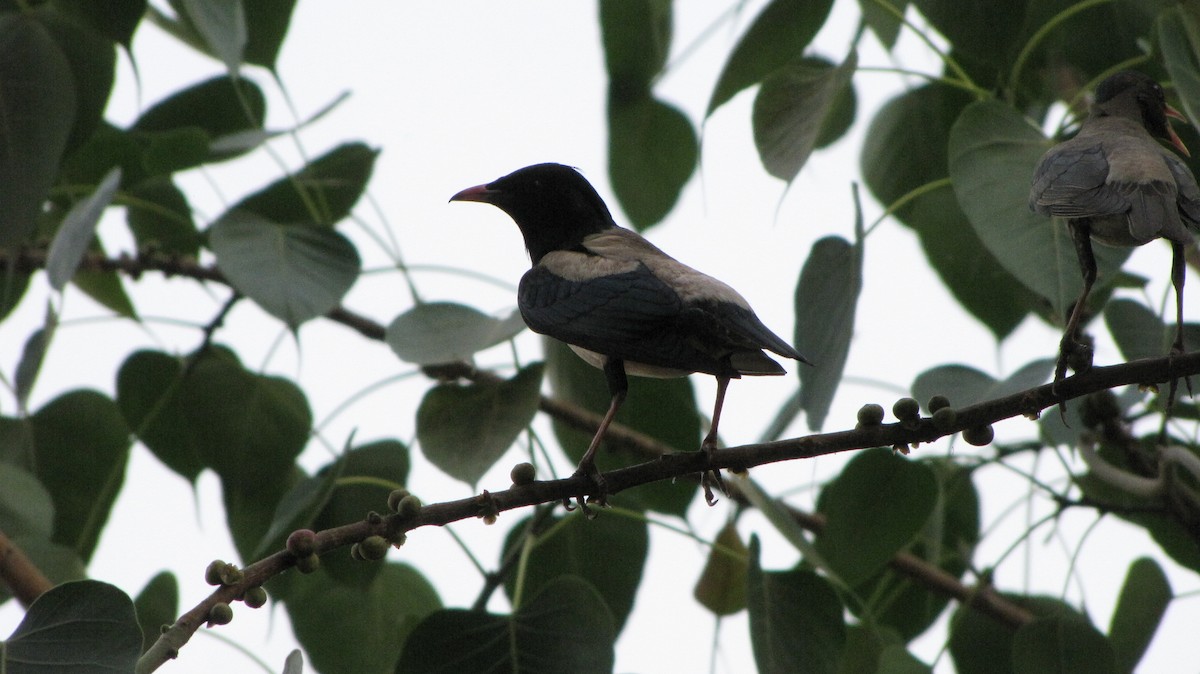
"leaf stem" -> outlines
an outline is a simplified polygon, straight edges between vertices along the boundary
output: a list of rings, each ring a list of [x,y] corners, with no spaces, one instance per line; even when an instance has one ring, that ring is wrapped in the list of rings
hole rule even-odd
[[[1025,44],[1015,60],[1009,76],[1008,86],[1010,103],[1025,64],[1041,41],[1060,25],[1077,14],[1093,7],[1111,2],[1114,0],[1085,0],[1069,7],[1060,12],[1045,23],[1035,32]]]

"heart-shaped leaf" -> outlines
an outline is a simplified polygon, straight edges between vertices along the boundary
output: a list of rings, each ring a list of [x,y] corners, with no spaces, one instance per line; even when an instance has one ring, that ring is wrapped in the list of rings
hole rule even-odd
[[[80,580],[56,586],[39,597],[32,605],[0,653],[0,669],[11,674],[32,674],[36,672],[57,671],[84,674],[110,674],[114,672],[132,672],[141,650],[142,636],[130,597],[114,586],[96,580]]]
[[[543,367],[540,363],[524,368],[513,378],[502,382],[477,382],[465,385],[450,383],[437,385],[426,393],[417,411],[416,422],[417,437],[425,457],[446,473],[475,487],[480,479],[508,449],[532,420],[538,406]]]
[[[747,580],[749,568],[749,556],[748,549],[738,533],[735,521],[730,520],[717,534],[700,577],[694,589],[694,595],[697,601],[716,616],[728,616],[743,610],[747,605]]]
[[[446,302],[422,303],[394,319],[386,329],[385,341],[401,360],[422,365],[433,365],[471,360],[474,353],[511,339],[526,328],[524,321],[516,311],[503,318],[490,317],[468,306]]]
[[[608,108],[609,136],[608,171],[613,190],[633,226],[640,231],[658,222],[670,212],[694,170],[698,160],[698,139],[690,120],[677,108],[647,96],[632,100],[620,100],[610,97]]]
[[[934,395],[946,396],[954,407],[962,407],[1010,395],[1046,383],[1055,365],[1055,359],[1038,359],[1030,362],[1001,382],[977,369],[964,365],[944,365],[933,368],[918,375],[911,386],[912,396],[924,405]]]
[[[846,126],[845,121],[831,117],[838,108],[836,104],[848,94],[854,96],[850,81],[856,69],[857,57],[852,51],[841,65],[836,66],[814,59],[805,59],[780,68],[764,80],[754,103],[752,120],[755,142],[761,160],[768,173],[789,183],[797,176],[827,127]]]
[[[361,266],[359,255],[351,242],[333,229],[307,225],[286,225],[270,221],[252,212],[234,210],[227,213],[208,230],[209,244],[216,256],[218,267],[236,289],[252,299],[269,313],[295,329],[305,321],[324,314],[335,308],[357,279]]]
[[[532,599],[507,616],[457,609],[439,611],[430,615],[409,634],[395,671],[410,674],[432,674],[445,671],[446,663],[451,661],[459,672],[501,671],[525,674],[556,674],[562,672],[581,674],[610,674],[614,664],[613,644],[615,637],[611,616],[595,590],[579,578],[564,576],[551,581]]]

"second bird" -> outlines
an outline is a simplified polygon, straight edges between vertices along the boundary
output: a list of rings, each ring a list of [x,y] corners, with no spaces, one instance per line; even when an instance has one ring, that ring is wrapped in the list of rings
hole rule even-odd
[[[500,208],[514,220],[522,234],[533,265],[520,281],[517,306],[530,329],[566,343],[587,362],[604,371],[612,402],[576,471],[594,480],[603,503],[605,488],[595,464],[595,452],[627,393],[627,374],[655,377],[676,377],[698,372],[716,376],[718,387],[712,422],[701,448],[711,453],[716,448],[719,419],[728,382],[743,375],[782,375],[786,371],[763,350],[807,363],[803,356],[764,325],[741,295],[726,284],[676,261],[637,233],[617,226],[602,198],[577,170],[550,162],[523,168],[492,182],[460,191],[450,200],[485,202]]]
[[[1050,149],[1041,159],[1033,177],[1028,206],[1040,214],[1067,219],[1084,279],[1084,287],[1072,311],[1060,347],[1055,382],[1063,378],[1069,361],[1076,362],[1078,371],[1090,365],[1090,349],[1081,343],[1077,334],[1087,298],[1097,274],[1091,239],[1113,246],[1139,246],[1160,237],[1169,240],[1173,249],[1172,280],[1176,293],[1177,331],[1172,352],[1183,352],[1183,322],[1184,248],[1194,242],[1190,229],[1200,228],[1200,188],[1187,165],[1158,141],[1169,142],[1186,155],[1188,151],[1170,125],[1168,117],[1185,118],[1166,103],[1163,88],[1149,76],[1133,71],[1122,71],[1105,79],[1097,88],[1091,112],[1075,137]]]

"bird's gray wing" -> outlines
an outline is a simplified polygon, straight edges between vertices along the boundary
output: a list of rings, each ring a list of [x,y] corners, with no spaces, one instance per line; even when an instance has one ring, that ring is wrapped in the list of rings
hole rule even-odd
[[[1100,143],[1075,142],[1084,140],[1078,138],[1052,148],[1042,159],[1034,174],[1029,197],[1029,208],[1043,215],[1070,218],[1096,217],[1121,213],[1129,209],[1130,204],[1124,193],[1109,182],[1109,163]]]
[[[1200,229],[1200,188],[1197,184],[1196,178],[1186,164],[1172,152],[1164,151],[1164,156],[1168,167],[1175,180],[1178,192],[1178,208],[1192,229]]]

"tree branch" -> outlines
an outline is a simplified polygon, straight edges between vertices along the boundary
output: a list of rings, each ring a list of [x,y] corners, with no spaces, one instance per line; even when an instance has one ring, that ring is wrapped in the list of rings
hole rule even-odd
[[[610,494],[661,480],[669,480],[714,469],[744,470],[765,464],[880,446],[914,446],[965,430],[1020,416],[1033,418],[1055,404],[1118,386],[1144,384],[1200,374],[1200,352],[1094,368],[1087,373],[1064,379],[1055,389],[1049,384],[956,410],[956,424],[937,429],[928,418],[915,425],[890,424],[721,449],[708,456],[702,452],[680,452],[634,430],[613,423],[605,440],[653,460],[604,473]],[[423,526],[441,526],[460,520],[539,504],[560,502],[584,495],[593,487],[587,477],[575,476],[558,480],[540,481],[470,498],[424,506],[416,516],[407,519],[394,514],[373,522],[366,520],[319,532],[316,536],[318,555],[344,547],[376,534],[393,539],[400,533]],[[178,619],[138,662],[138,673],[151,672],[176,655],[206,620],[214,604],[239,600],[247,589],[258,586],[295,565],[296,559],[285,550],[245,567],[243,582],[221,587]],[[889,562],[891,567],[935,592],[952,597],[1013,627],[1029,622],[1033,615],[986,587],[970,588],[935,566],[902,551]],[[88,252],[80,268],[125,273],[135,278],[148,271],[228,284],[217,268],[201,265],[191,259],[157,253],[111,258]],[[542,395],[538,408],[553,418],[585,431],[593,432],[601,417],[577,406]],[[386,331],[381,324],[340,306],[326,316],[369,339],[382,340]],[[46,250],[32,249],[0,257],[0,267],[30,274],[45,265]],[[449,367],[449,373],[475,380],[497,379],[496,375],[460,365]],[[793,516],[806,528],[819,533],[824,518],[792,509]]]
[[[23,606],[28,608],[36,598],[54,586],[46,577],[19,547],[0,530],[0,579]]]

